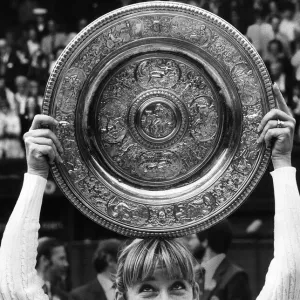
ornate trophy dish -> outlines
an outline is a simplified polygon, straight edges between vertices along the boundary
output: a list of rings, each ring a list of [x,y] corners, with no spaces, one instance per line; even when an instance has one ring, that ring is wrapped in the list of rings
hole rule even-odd
[[[110,229],[129,236],[179,236],[207,228],[227,216],[240,206],[256,185],[266,169],[270,154],[263,146],[256,143],[258,137],[257,128],[264,114],[270,109],[275,107],[270,79],[262,60],[250,43],[233,27],[213,14],[189,5],[169,2],[148,2],[122,8],[97,19],[76,36],[61,55],[49,79],[45,94],[43,112],[67,124],[53,129],[64,146],[63,164],[56,164],[52,169],[55,180],[68,198],[80,211],[96,222]]]

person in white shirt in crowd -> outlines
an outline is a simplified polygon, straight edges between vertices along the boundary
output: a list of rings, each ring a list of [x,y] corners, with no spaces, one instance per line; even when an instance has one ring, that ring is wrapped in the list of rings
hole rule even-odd
[[[78,287],[74,289],[70,292],[69,300],[114,300],[115,296],[114,279],[115,274],[117,266],[118,254],[121,248],[122,244],[121,240],[113,239],[108,239],[100,241],[96,250],[94,254],[93,260],[93,264],[97,275],[95,279],[89,282],[82,286]]]
[[[43,237],[39,239],[37,251],[36,266],[37,273],[42,283],[42,287],[44,291],[48,296],[49,300],[67,300],[68,298],[65,286],[66,286],[66,280],[69,264],[67,258],[66,250],[64,244],[55,238],[51,237]]]
[[[279,31],[283,34],[287,36],[290,43],[294,42],[296,37],[300,32],[300,28],[298,24],[294,21],[295,10],[295,6],[292,2],[288,2],[283,4],[283,11],[282,16],[283,18],[281,22],[279,27]]]
[[[28,30],[28,38],[26,42],[27,51],[28,51],[30,58],[32,58],[35,53],[40,49],[40,42],[38,41],[38,37],[36,29],[34,26],[30,26]]]
[[[0,251],[0,294],[3,300],[45,300],[49,299],[42,289],[42,283],[35,270],[40,212],[50,164],[56,163],[63,163],[63,147],[51,129],[42,129],[45,125],[52,129],[60,123],[50,116],[38,115],[34,118],[31,128],[24,136],[27,153],[28,168],[19,198],[7,224],[2,240]],[[295,123],[277,86],[275,84],[274,92],[278,102],[279,109],[273,109],[265,115],[257,129],[259,133],[257,144],[265,143],[267,148],[271,148],[273,168],[272,177],[274,182],[275,200],[275,224],[274,255],[267,274],[265,284],[257,300],[300,300],[300,198],[296,182],[295,169],[291,167],[291,156]],[[118,260],[116,278],[116,300],[141,300],[146,298],[156,300],[198,300],[199,294],[199,287],[196,282],[191,255],[180,242],[172,239],[155,238],[151,239],[136,239],[122,251]]]
[[[52,19],[49,19],[47,23],[48,34],[41,40],[41,50],[50,58],[48,59],[52,59],[54,54],[54,50],[58,48],[59,47],[64,47],[67,37],[65,33],[63,32],[59,32],[57,27],[57,23]]]
[[[257,8],[254,12],[255,19],[255,23],[251,25],[247,28],[246,36],[256,49],[262,57],[265,57],[267,50],[267,46],[269,42],[273,39],[273,31],[272,26],[268,23],[266,21],[266,13],[262,10],[257,10]]]

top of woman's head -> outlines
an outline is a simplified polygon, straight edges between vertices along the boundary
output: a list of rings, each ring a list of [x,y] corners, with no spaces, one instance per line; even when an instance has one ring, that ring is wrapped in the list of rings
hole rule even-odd
[[[118,261],[118,265],[116,277],[116,288],[117,292],[125,295],[128,288],[139,282],[144,281],[152,277],[156,269],[159,268],[163,269],[166,275],[170,279],[183,279],[193,286],[196,281],[196,276],[194,270],[195,260],[189,250],[177,240],[171,239],[154,238],[152,239],[135,239],[121,251]]]

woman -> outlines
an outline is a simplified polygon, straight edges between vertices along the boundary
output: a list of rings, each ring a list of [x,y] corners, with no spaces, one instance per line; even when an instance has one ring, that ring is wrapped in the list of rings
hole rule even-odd
[[[0,250],[0,299],[9,300],[49,300],[42,288],[42,283],[35,270],[39,219],[43,195],[49,170],[49,163],[62,161],[60,155],[63,151],[61,144],[53,132],[48,129],[41,129],[41,125],[56,126],[60,123],[47,115],[36,115],[30,130],[24,136],[28,169],[25,175],[22,191],[4,232]],[[257,300],[300,300],[300,199],[295,176],[295,169],[291,167],[291,155],[295,123],[276,84],[273,91],[277,98],[279,109],[272,110],[265,115],[257,129],[260,134],[257,143],[265,142],[267,148],[272,148],[272,161],[275,170],[272,174],[275,191],[275,230],[274,237],[275,255],[270,265],[264,287]],[[167,239],[157,238],[154,239],[135,240],[122,251],[118,263],[116,282],[116,300],[140,300],[144,299],[163,300],[198,300],[199,289],[196,283],[196,275],[193,270],[193,260],[190,253],[177,241]]]
[[[175,299],[190,300],[199,299],[199,289],[195,272],[194,271],[195,260],[191,254],[179,241],[172,239],[167,239],[158,238],[154,239],[137,239],[123,249],[118,260],[118,268],[116,276],[116,300],[158,299]]]

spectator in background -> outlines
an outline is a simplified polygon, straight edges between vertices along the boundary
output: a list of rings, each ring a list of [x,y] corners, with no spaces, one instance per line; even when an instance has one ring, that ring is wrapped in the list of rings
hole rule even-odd
[[[43,52],[44,53],[50,58],[48,59],[53,59],[54,50],[59,47],[64,47],[66,40],[67,37],[65,33],[59,32],[57,30],[57,26],[56,22],[52,19],[50,19],[47,24],[48,34],[42,39],[41,44],[41,48]]]
[[[230,261],[227,257],[227,253],[231,245],[233,233],[229,221],[224,220],[208,229],[193,235],[189,242],[189,247],[196,258],[202,260],[202,266],[205,270],[204,283],[204,291],[200,300],[211,300],[215,299],[224,300],[228,300],[239,299],[248,300],[252,299],[251,294],[248,277],[245,271]]]
[[[253,3],[253,8],[254,10],[267,11],[267,7],[268,3],[267,4],[265,0],[254,0]]]
[[[0,39],[0,76],[3,76],[5,79],[7,87],[13,91],[15,91],[15,80],[16,76],[26,74],[27,70],[27,65],[28,61],[20,60],[24,57],[19,53],[18,53],[11,48],[7,43],[5,39]]]
[[[68,34],[66,38],[65,45],[66,47],[69,43],[77,34],[78,33],[88,25],[88,23],[87,19],[83,18],[79,19],[77,26],[77,30],[76,32],[72,32],[68,33]]]
[[[67,293],[65,289],[65,282],[69,266],[66,252],[64,244],[54,238],[44,237],[39,239],[37,251],[37,260],[36,269],[39,276],[44,284],[43,285],[44,292],[49,296],[49,300],[64,300],[68,299]]]
[[[39,83],[41,89],[44,89],[46,85],[49,75],[49,63],[48,58],[40,49],[33,53],[33,54],[30,65],[29,66],[28,74],[28,78],[31,78],[35,80]]]
[[[29,83],[29,94],[28,101],[29,105],[28,114],[28,119],[30,122],[31,123],[33,119],[36,114],[40,114],[42,112],[42,108],[43,98],[40,94],[38,81],[34,80],[30,80]]]
[[[269,15],[270,17],[271,18],[279,13],[277,1],[270,1],[268,4]]]
[[[32,26],[28,29],[28,38],[26,42],[27,51],[29,55],[30,58],[32,58],[35,52],[37,52],[40,48],[40,43],[39,43],[36,29]]]
[[[19,116],[21,124],[21,135],[23,136],[24,133],[29,129],[31,122],[29,119],[29,108],[28,87],[28,79],[24,76],[17,76],[15,80],[16,89],[15,98],[16,105],[17,109],[17,112]]]
[[[282,43],[278,40],[275,39],[270,41],[267,47],[267,52],[265,57],[264,58],[266,65],[269,69],[272,63],[275,63],[280,60],[283,66],[283,72],[288,75],[288,79],[293,81],[294,79],[293,77],[294,71],[290,61],[286,55],[285,56],[284,49]]]
[[[296,121],[295,130],[295,134],[294,139],[296,142],[300,142],[300,134],[299,130],[300,126],[300,81],[297,81],[294,86],[293,95],[294,108],[293,111],[294,117]]]
[[[272,81],[277,84],[281,92],[284,96],[286,100],[289,107],[292,108],[293,106],[293,99],[292,101],[293,94],[294,74],[289,72],[289,73],[285,72],[284,62],[282,60],[278,60],[273,62],[271,62],[268,66],[267,64]]]
[[[264,55],[264,60],[266,63],[270,63],[275,61],[282,60],[286,59],[286,57],[283,50],[283,46],[281,42],[278,40],[274,39],[270,41],[267,46],[267,50],[265,56]]]
[[[296,46],[295,44],[296,51],[294,55],[292,56],[291,63],[295,70],[295,77],[297,81],[300,81],[300,41],[296,41]]]
[[[5,81],[5,77],[1,75],[0,76],[0,112],[5,113],[5,114],[8,112],[15,112],[16,107],[15,102],[14,95],[12,91],[8,88],[7,87]]]
[[[255,10],[254,14],[255,18],[255,23],[249,26],[247,29],[246,35],[249,40],[254,46],[261,56],[263,57],[266,55],[268,42],[269,43],[272,39],[273,37],[273,33],[272,26],[266,22],[265,17],[266,19],[266,15],[265,11],[261,10]]]
[[[42,39],[47,33],[46,18],[47,10],[43,8],[37,8],[33,10],[33,12],[35,16],[35,25],[34,25],[36,29],[38,41],[41,42]]]
[[[64,47],[59,47],[54,50],[54,55],[53,60],[50,61],[49,68],[49,74],[51,73],[54,68],[55,65],[59,57],[63,51],[64,49]]]
[[[230,17],[230,2],[227,0],[211,0],[204,3],[203,3],[201,7],[215,14],[228,21],[229,21]]]
[[[283,18],[279,27],[279,31],[283,34],[286,35],[290,43],[294,43],[297,33],[299,33],[299,28],[297,24],[293,19],[293,18],[295,14],[295,6],[292,2],[287,2],[283,7],[283,11],[282,16]]]
[[[20,120],[16,113],[16,107],[15,103],[14,94],[6,87],[5,82],[5,78],[2,76],[0,76],[0,158],[24,158],[24,153],[22,145],[20,139],[21,127]]]
[[[122,244],[119,240],[115,239],[109,239],[107,240],[100,241],[97,249],[94,255],[93,261],[95,269],[97,273],[97,278],[83,286],[77,288],[70,292],[69,300],[114,300],[115,293],[114,284],[114,278],[116,271],[117,265],[118,253],[120,249]]]
[[[273,31],[273,34],[272,39],[275,40],[273,39],[280,41],[282,44],[284,52],[287,58],[291,59],[291,46],[288,38],[287,35],[279,31],[279,28],[281,23],[281,19],[279,16],[279,15],[274,14],[270,19],[270,23],[272,27]]]

